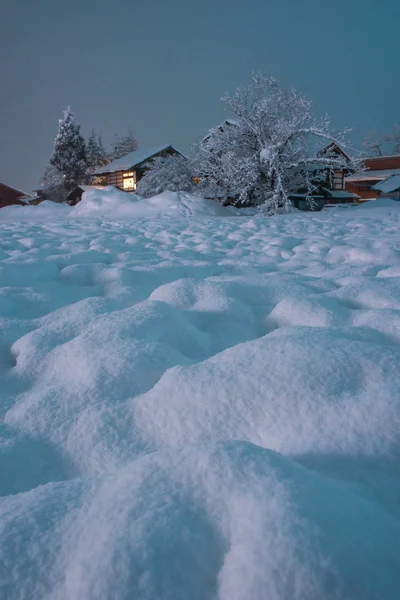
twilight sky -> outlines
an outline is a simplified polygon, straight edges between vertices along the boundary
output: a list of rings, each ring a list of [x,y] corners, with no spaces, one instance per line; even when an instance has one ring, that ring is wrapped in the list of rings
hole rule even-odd
[[[330,113],[335,127],[353,126],[353,141],[357,146],[369,130],[386,131],[400,119],[400,45],[399,40],[400,0],[181,0],[26,0],[0,0],[0,181],[27,191],[37,186],[51,154],[60,116],[69,103],[86,136],[94,127],[108,144],[116,131],[124,133],[131,124],[142,147],[171,142],[183,152],[210,127],[224,117],[219,102],[222,93],[246,82],[253,70],[260,70],[302,90],[314,101],[317,113]]]

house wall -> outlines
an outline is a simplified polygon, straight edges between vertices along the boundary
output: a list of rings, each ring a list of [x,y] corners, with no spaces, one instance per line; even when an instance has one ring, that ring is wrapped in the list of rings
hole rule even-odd
[[[368,170],[379,170],[396,169],[400,169],[400,155],[395,156],[388,156],[368,158],[363,161],[364,167]]]
[[[381,180],[359,180],[361,181],[346,182],[345,187],[346,191],[354,193],[360,196],[361,200],[366,200],[373,199],[377,197],[377,192],[370,188],[375,185]]]
[[[5,185],[0,183],[0,208],[11,205],[24,205],[24,202],[19,201],[21,200],[19,199],[25,195],[16,190]]]

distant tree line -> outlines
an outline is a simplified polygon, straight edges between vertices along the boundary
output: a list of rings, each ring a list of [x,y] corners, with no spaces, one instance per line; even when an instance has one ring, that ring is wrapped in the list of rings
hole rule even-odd
[[[41,182],[41,188],[46,196],[56,201],[63,201],[66,195],[77,185],[90,184],[96,182],[93,174],[97,169],[122,156],[137,149],[138,144],[131,127],[123,137],[116,133],[111,149],[105,149],[102,141],[102,137],[93,130],[87,141],[83,137],[80,124],[76,122],[70,108],[68,106],[59,122],[58,132],[54,142],[53,152]]]

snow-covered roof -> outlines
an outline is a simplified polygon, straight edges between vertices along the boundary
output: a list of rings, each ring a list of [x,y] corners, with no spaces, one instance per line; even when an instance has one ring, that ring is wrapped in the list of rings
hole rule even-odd
[[[391,175],[391,176],[372,187],[372,189],[385,193],[389,193],[399,189],[400,187],[400,174],[398,175]]]
[[[348,199],[350,198],[357,199],[361,197],[356,194],[345,190],[329,190],[329,198],[344,199]]]
[[[350,182],[355,181],[379,180],[381,181],[386,179],[392,175],[400,175],[400,167],[395,169],[375,170],[368,170],[360,172],[357,172],[346,177],[346,181]]]
[[[160,146],[151,148],[139,149],[111,162],[95,171],[94,175],[104,174],[119,171],[123,171],[131,169],[148,160],[154,156],[170,148],[171,148],[177,152],[179,152],[170,144]]]

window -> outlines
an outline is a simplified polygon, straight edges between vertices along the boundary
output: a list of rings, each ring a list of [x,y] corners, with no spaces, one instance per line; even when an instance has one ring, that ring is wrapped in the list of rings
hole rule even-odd
[[[124,173],[123,174],[123,187],[124,191],[132,191],[136,190],[135,172],[126,172]]]

